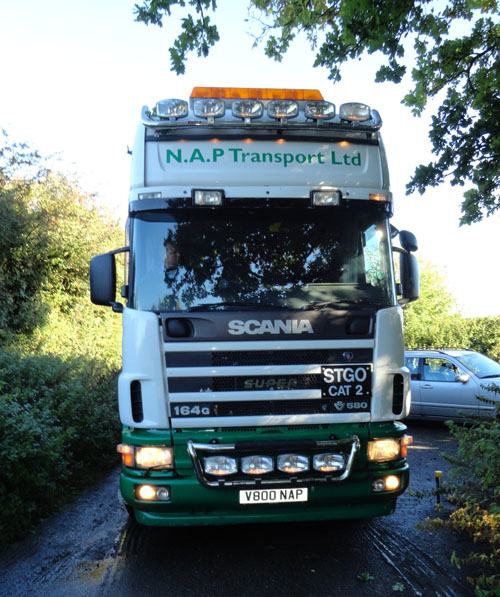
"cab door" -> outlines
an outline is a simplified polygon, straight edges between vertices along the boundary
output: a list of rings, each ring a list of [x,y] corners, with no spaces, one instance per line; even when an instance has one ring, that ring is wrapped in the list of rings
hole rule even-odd
[[[457,376],[465,375],[465,371],[446,357],[424,357],[421,370],[422,376],[420,383],[420,399],[421,415],[443,419],[458,419],[478,414],[477,400],[476,398],[477,390],[475,381],[469,376],[467,383],[457,380]]]

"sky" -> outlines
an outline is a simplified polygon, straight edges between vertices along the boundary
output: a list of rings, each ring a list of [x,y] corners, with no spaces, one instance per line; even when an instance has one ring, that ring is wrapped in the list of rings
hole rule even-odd
[[[58,154],[59,168],[78,177],[84,190],[98,194],[99,200],[123,221],[127,211],[130,159],[126,149],[132,145],[143,105],[154,106],[158,100],[171,97],[188,99],[193,86],[271,87],[319,89],[325,98],[337,105],[350,101],[361,101],[378,110],[383,120],[382,133],[388,156],[395,212],[392,223],[398,228],[411,230],[418,237],[420,258],[437,266],[446,277],[448,288],[457,300],[460,312],[466,316],[500,315],[500,276],[498,271],[500,214],[470,226],[459,226],[460,208],[464,188],[444,185],[429,190],[423,195],[406,196],[405,188],[417,165],[432,160],[428,128],[434,105],[419,119],[400,103],[411,82],[376,84],[373,79],[379,62],[373,55],[344,65],[341,83],[331,83],[325,69],[313,68],[314,54],[303,39],[298,41],[279,63],[266,58],[262,45],[254,48],[255,23],[246,22],[248,0],[219,0],[218,22],[221,40],[206,58],[189,57],[185,75],[177,76],[170,69],[169,49],[179,29],[178,19],[173,18],[161,28],[134,22],[134,0],[0,0],[0,127],[6,130],[13,141],[25,142],[45,155]]]

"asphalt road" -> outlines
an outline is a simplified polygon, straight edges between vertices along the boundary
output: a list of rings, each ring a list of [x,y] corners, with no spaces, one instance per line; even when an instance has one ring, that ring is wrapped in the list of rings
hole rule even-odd
[[[414,525],[435,514],[435,498],[417,499],[408,492],[399,499],[396,513],[392,516],[365,521],[336,521],[325,523],[289,524],[167,529],[142,527],[129,520],[125,511],[116,501],[119,470],[115,470],[103,481],[86,491],[59,513],[43,521],[27,539],[12,546],[0,555],[0,595],[18,596],[157,596],[268,595],[307,596],[358,595],[362,596],[413,595],[448,597],[474,595],[466,580],[467,571],[457,569],[449,562],[453,549],[463,556],[471,546],[455,534],[417,529]],[[410,424],[410,431],[415,440],[409,451],[411,474],[410,488],[417,491],[434,487],[434,471],[439,468],[446,475],[450,466],[441,456],[441,452],[454,453],[455,444],[442,424]]]

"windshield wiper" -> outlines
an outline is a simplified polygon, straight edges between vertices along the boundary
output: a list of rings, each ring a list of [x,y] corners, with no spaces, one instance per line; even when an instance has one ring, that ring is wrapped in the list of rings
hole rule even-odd
[[[197,305],[188,309],[188,312],[208,310],[216,310],[220,308],[231,307],[241,308],[249,310],[289,310],[290,308],[286,306],[274,304],[254,303],[231,301],[222,301],[224,302],[210,303]]]
[[[486,375],[481,377],[480,378],[480,379],[484,379],[500,377],[500,371],[499,373]]]

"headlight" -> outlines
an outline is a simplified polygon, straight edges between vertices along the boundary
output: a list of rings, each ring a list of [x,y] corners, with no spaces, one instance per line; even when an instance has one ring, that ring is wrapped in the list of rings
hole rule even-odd
[[[122,454],[122,461],[125,466],[144,469],[157,468],[173,469],[174,465],[174,458],[173,447],[163,446],[136,446],[128,444],[118,444],[117,451]]]
[[[385,438],[383,439],[376,439],[368,442],[367,449],[367,455],[368,461],[375,462],[380,462],[394,460],[401,458],[401,453],[400,440],[392,438]]]
[[[173,447],[157,446],[136,446],[135,455],[136,466],[139,468],[161,468],[159,467],[168,468],[173,468]]]

